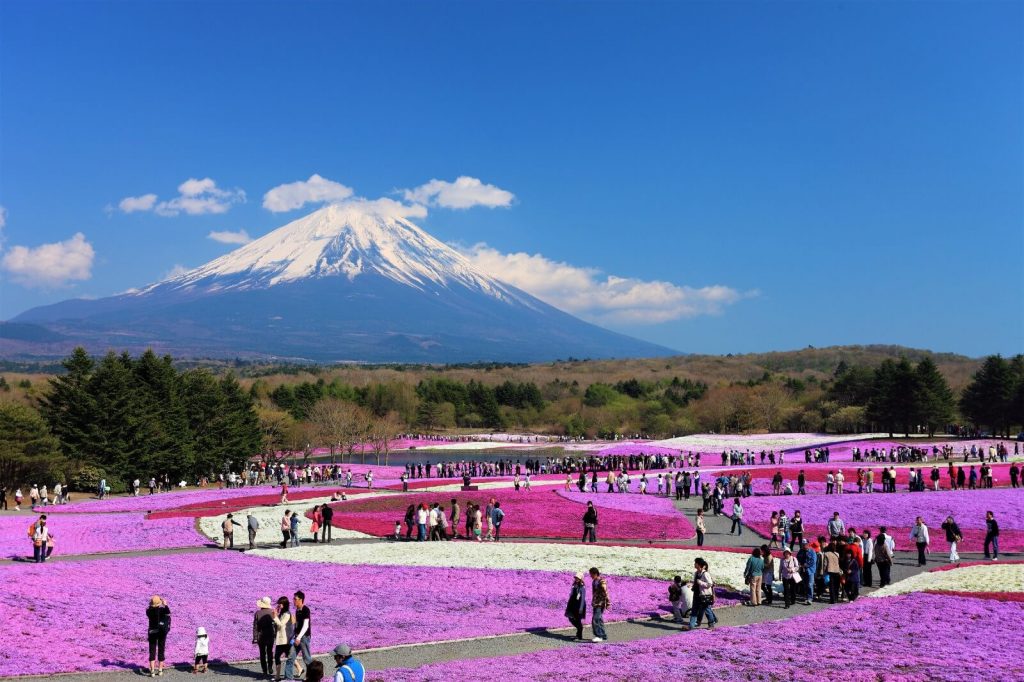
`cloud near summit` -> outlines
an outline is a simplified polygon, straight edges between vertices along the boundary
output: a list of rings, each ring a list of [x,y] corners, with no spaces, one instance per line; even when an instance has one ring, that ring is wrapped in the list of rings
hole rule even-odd
[[[714,285],[697,288],[660,281],[649,281],[608,275],[595,268],[580,267],[549,259],[540,254],[516,253],[503,253],[483,243],[469,247],[457,247],[471,262],[485,273],[519,288],[560,309],[600,323],[625,324],[654,324],[701,315],[721,313],[724,308],[742,299],[754,296],[756,292],[743,293],[726,286]]]

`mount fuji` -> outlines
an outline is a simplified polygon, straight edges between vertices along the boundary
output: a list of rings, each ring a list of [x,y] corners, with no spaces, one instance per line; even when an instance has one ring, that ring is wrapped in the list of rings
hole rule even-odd
[[[613,332],[582,321],[482,272],[459,252],[442,243],[405,218],[371,211],[355,204],[336,204],[321,208],[200,267],[134,291],[96,300],[74,299],[29,310],[0,326],[0,353],[8,357],[61,354],[77,344],[96,352],[111,348],[133,350],[148,348],[190,357],[270,358],[324,362],[408,362],[545,361],[563,358],[655,357],[676,354],[673,350]]]

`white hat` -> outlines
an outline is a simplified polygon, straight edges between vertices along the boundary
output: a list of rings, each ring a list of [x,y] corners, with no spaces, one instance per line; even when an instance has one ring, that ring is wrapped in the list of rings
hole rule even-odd
[[[263,597],[257,601],[257,608],[265,608],[269,609],[271,606],[271,601],[270,597]]]
[[[197,628],[196,635],[198,637],[203,637],[207,636],[207,634],[205,628],[201,626]]]

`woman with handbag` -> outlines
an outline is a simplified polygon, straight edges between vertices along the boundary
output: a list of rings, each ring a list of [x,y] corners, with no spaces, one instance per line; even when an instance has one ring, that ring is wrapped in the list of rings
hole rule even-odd
[[[945,531],[946,539],[950,546],[949,563],[958,563],[960,560],[957,550],[958,545],[962,540],[962,533],[951,514],[940,527]]]
[[[158,595],[154,595],[151,599],[146,612],[148,624],[149,668],[151,677],[163,675],[166,637],[170,629],[171,613],[166,601]]]
[[[783,553],[783,558],[780,563],[780,573],[783,583],[785,608],[788,609],[791,605],[795,604],[796,598],[796,584],[802,581],[799,562],[790,549],[786,549]]]
[[[714,629],[717,623],[717,618],[712,609],[715,602],[714,587],[714,582],[708,570],[710,565],[702,558],[698,557],[694,562],[694,578],[692,582],[693,602],[688,626],[684,626],[683,630],[691,630],[698,627],[703,616],[707,615],[708,629]]]

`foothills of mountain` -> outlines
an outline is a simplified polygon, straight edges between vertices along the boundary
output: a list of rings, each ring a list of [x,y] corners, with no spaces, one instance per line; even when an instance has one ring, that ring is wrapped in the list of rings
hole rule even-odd
[[[0,384],[0,483],[19,484],[31,479],[62,481],[86,490],[103,476],[117,488],[134,479],[167,473],[173,480],[197,480],[226,470],[259,453],[264,459],[305,458],[307,445],[339,448],[342,456],[388,461],[389,440],[402,433],[531,432],[586,438],[628,436],[666,437],[699,432],[879,432],[962,436],[988,432],[1010,436],[1024,428],[1024,356],[976,359],[893,347],[855,346],[742,356],[680,356],[658,360],[574,361],[528,365],[491,364],[478,366],[271,366],[218,362],[206,367],[175,363],[169,356],[114,354],[95,359],[79,348],[61,363],[59,373],[3,372]]]

